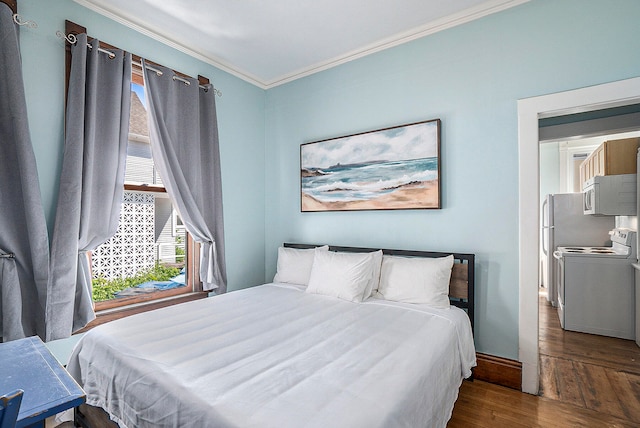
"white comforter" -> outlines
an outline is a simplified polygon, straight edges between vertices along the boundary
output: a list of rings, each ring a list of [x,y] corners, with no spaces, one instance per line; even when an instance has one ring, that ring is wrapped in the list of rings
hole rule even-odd
[[[445,310],[373,299],[359,304],[308,293],[291,286],[269,284],[137,315],[99,326],[85,335],[75,348],[67,368],[87,392],[87,403],[104,408],[122,427],[350,427],[444,427],[451,415],[461,382],[475,364],[475,352],[468,318],[463,311],[453,307]]]

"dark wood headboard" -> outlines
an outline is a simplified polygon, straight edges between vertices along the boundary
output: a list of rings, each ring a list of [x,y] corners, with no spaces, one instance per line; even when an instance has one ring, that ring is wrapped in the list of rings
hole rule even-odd
[[[406,257],[415,257],[432,258],[445,257],[452,254],[454,258],[454,264],[450,281],[449,296],[452,305],[463,309],[467,311],[473,332],[474,324],[475,264],[475,255],[467,253],[455,253],[384,249],[356,247],[334,246],[329,246],[329,251],[364,253],[382,250],[384,255],[390,255]],[[301,249],[307,249],[321,246],[312,244],[284,243],[285,247]]]

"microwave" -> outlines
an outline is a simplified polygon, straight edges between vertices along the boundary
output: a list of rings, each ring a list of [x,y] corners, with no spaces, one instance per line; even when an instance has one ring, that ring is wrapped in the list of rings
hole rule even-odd
[[[585,181],[583,187],[583,211],[585,215],[637,215],[637,174],[621,174],[619,175],[595,176]]]

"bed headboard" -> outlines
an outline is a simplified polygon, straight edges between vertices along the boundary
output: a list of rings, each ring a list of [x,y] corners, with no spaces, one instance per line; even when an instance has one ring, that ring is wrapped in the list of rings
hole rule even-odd
[[[421,257],[430,258],[445,257],[453,253],[455,263],[452,272],[449,289],[449,296],[451,304],[467,311],[471,323],[472,331],[474,327],[474,316],[475,258],[475,254],[463,253],[431,252],[424,251],[404,250],[382,249],[383,254],[407,257]],[[329,251],[344,252],[369,252],[381,250],[377,248],[351,247],[339,246],[329,246]],[[304,249],[314,248],[321,245],[290,243],[284,243],[285,247]]]

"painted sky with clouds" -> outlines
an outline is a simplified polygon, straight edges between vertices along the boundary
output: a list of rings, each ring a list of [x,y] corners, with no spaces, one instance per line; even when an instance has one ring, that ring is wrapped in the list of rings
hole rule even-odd
[[[333,139],[313,144],[302,145],[301,158],[303,168],[326,168],[338,164],[354,164],[373,161],[394,161],[432,157],[437,156],[437,121],[431,121],[413,125],[395,128],[364,134]]]

